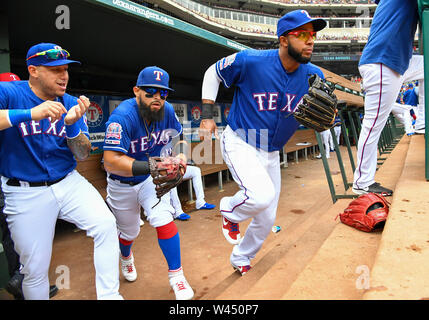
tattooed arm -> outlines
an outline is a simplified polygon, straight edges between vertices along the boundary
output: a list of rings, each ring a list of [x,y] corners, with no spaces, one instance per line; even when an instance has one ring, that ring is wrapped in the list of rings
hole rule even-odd
[[[91,149],[91,144],[89,140],[85,134],[81,133],[76,137],[71,139],[67,138],[67,144],[73,154],[77,160],[81,161],[87,159],[90,153]]]

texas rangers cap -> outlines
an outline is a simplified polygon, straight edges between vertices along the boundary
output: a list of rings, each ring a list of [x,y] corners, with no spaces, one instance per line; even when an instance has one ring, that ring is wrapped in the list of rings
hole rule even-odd
[[[320,18],[313,19],[306,10],[295,10],[286,14],[278,20],[277,27],[277,36],[279,37],[286,32],[290,31],[310,22],[312,23],[315,31],[319,31],[326,27],[327,24],[325,20]]]
[[[15,74],[13,73],[8,72],[4,73],[1,73],[0,76],[0,81],[5,82],[16,81],[20,81],[21,79]]]
[[[63,51],[61,46],[51,43],[41,43],[31,47],[28,51],[26,56],[27,60],[27,66],[31,65],[38,66],[58,66],[72,63],[76,63],[80,64],[81,62],[67,59],[69,55],[67,51]],[[43,55],[33,56],[40,53],[53,49],[60,50],[65,53],[54,59],[48,57],[48,55]]]
[[[173,89],[169,88],[169,74],[164,70],[156,66],[151,66],[143,69],[140,73],[138,77],[136,87],[155,87],[169,90],[174,91]]]

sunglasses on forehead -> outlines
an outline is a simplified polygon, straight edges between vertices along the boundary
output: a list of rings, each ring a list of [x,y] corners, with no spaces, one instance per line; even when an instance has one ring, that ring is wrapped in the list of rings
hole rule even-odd
[[[63,49],[51,49],[45,51],[39,52],[33,55],[26,59],[27,61],[35,57],[40,56],[46,55],[47,58],[51,60],[55,60],[68,58],[70,56],[69,52]]]
[[[295,30],[287,33],[295,36],[300,40],[304,41],[308,41],[311,37],[314,40],[316,40],[317,36],[317,32],[313,31],[301,30]]]
[[[139,88],[146,92],[146,95],[144,95],[148,98],[153,98],[154,95],[159,91],[161,99],[165,100],[168,95],[168,90],[154,87],[141,87]]]

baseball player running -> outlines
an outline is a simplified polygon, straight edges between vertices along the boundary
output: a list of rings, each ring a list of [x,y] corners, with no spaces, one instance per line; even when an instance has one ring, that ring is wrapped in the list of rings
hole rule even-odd
[[[69,60],[69,53],[56,44],[42,43],[29,48],[26,59],[29,73],[29,81],[0,82],[0,173],[2,177],[2,186],[5,196],[5,212],[12,238],[22,266],[21,272],[24,276],[22,284],[24,299],[49,299],[49,284],[48,275],[54,235],[57,218],[73,223],[80,229],[87,231],[87,235],[94,238],[94,262],[96,273],[96,291],[98,299],[123,299],[119,293],[119,270],[117,262],[119,249],[117,238],[115,220],[101,196],[93,186],[75,170],[77,159],[82,160],[88,157],[90,150],[90,145],[85,113],[90,103],[86,97],[82,96],[78,99],[65,93],[68,82],[68,65],[77,61]]]
[[[212,204],[205,202],[204,188],[203,186],[201,174],[201,169],[196,166],[188,165],[183,179],[192,179],[192,184],[196,195],[196,199],[195,206],[197,210],[213,210],[216,206]],[[189,220],[191,215],[184,213],[181,205],[177,190],[177,188],[173,188],[170,192],[170,198],[171,204],[175,210],[174,218],[180,220]]]
[[[202,91],[202,119],[200,129],[201,139],[211,138],[212,133],[217,134],[217,128],[213,118],[213,105],[216,99],[220,82],[226,87],[237,86],[228,118],[228,124],[221,136],[221,149],[223,158],[240,189],[234,196],[221,198],[220,211],[222,215],[222,230],[225,237],[234,246],[230,259],[232,265],[242,276],[251,269],[251,261],[262,246],[275,221],[281,185],[281,179],[279,159],[279,151],[294,133],[299,125],[291,114],[309,90],[309,77],[314,74],[324,77],[320,69],[310,63],[316,32],[324,28],[327,23],[322,19],[312,19],[305,10],[295,10],[285,15],[278,21],[277,34],[279,41],[279,49],[271,50],[245,50],[222,59],[208,68],[204,76]],[[252,218],[243,239],[240,234],[239,223]]]
[[[140,231],[140,213],[142,207],[149,222],[157,231],[159,245],[167,262],[169,282],[173,289],[177,300],[187,300],[192,299],[194,292],[184,276],[181,261],[179,232],[173,220],[174,210],[170,203],[169,192],[158,200],[148,162],[148,157],[159,156],[165,152],[172,138],[179,136],[182,132],[182,127],[175,114],[173,106],[166,101],[169,91],[169,76],[166,71],[158,67],[152,66],[143,69],[139,74],[136,85],[133,90],[136,97],[123,101],[112,113],[106,125],[106,129],[104,145],[104,167],[108,173],[107,182],[107,195],[106,200],[116,217],[119,234],[120,258],[122,273],[126,280],[135,281],[137,277],[133,254],[131,248]]]
[[[377,146],[381,132],[385,125],[403,83],[408,81],[423,79],[424,66],[423,61],[423,56],[413,55],[413,43],[419,17],[417,5],[417,0],[375,0],[378,5],[371,25],[369,39],[363,51],[359,66],[359,70],[363,80],[363,88],[366,93],[364,106],[365,112],[358,144],[357,155],[357,166],[354,174],[353,191],[357,194],[363,194],[371,192],[387,195],[392,195],[393,191],[374,181],[377,163]],[[395,43],[402,43],[403,45],[398,47]]]

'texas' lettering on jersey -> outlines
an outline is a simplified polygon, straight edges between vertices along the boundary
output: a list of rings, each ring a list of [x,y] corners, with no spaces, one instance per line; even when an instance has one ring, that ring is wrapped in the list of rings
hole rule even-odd
[[[278,109],[279,107],[277,104],[279,99],[279,92],[265,92],[263,93],[254,93],[253,96],[256,102],[258,107],[258,111],[273,111]],[[300,101],[294,101],[297,95],[293,94],[285,93],[286,100],[286,104],[284,106],[280,106],[280,111],[283,112],[291,112],[295,111],[296,107],[302,102],[302,97]]]
[[[134,140],[130,141],[130,144],[129,153],[134,154],[139,152],[146,151],[155,145],[168,144],[170,140],[170,130],[163,130],[161,131],[157,131],[152,133],[151,136],[151,141],[148,140],[148,136],[144,136]]]
[[[49,124],[48,128],[43,129],[42,127],[46,127],[41,124],[41,121],[47,121],[45,120],[37,121],[33,120],[28,122],[21,122],[18,126],[21,133],[22,137],[32,136],[42,134],[51,135],[66,138],[66,133],[65,126],[63,122],[61,126],[57,126],[59,119]]]

